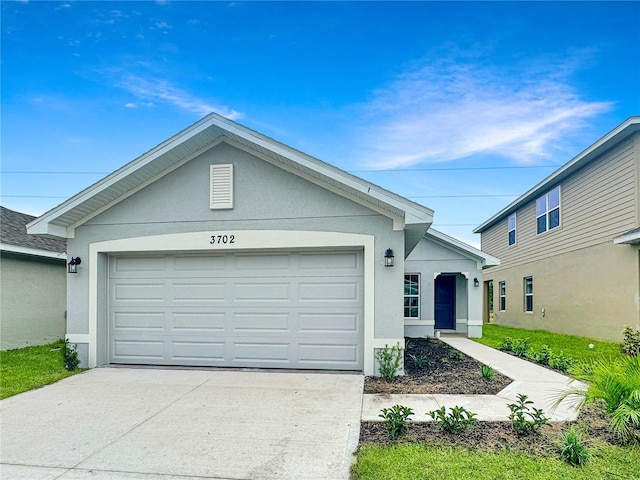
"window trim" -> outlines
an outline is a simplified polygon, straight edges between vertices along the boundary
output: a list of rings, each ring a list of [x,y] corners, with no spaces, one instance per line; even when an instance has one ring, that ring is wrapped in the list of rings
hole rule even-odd
[[[499,290],[498,288],[499,296],[499,311],[501,312],[505,312],[506,310],[506,281],[499,281]]]
[[[532,314],[534,310],[534,297],[533,280],[533,276],[528,276],[523,278],[523,309],[525,314]],[[527,281],[530,280],[531,292],[527,294]],[[527,299],[530,298],[531,308],[530,310],[527,309],[528,305]]]
[[[509,215],[507,219],[508,239],[508,245],[511,247],[517,244],[517,214],[514,212],[513,214]],[[510,220],[513,216],[513,223],[514,225],[512,229],[509,228],[509,224]],[[513,232],[514,241],[511,244],[511,232]]]
[[[541,196],[536,199],[534,205],[536,216],[535,215],[536,231],[536,236],[543,235],[559,228],[562,226],[562,216],[561,212],[562,208],[562,192],[561,185],[558,185],[551,189]],[[558,191],[558,205],[550,210],[549,205],[549,195],[556,190]],[[550,223],[550,216],[552,212],[558,210],[558,224],[553,227],[549,227]],[[541,214],[538,214],[538,202],[543,199],[545,202],[545,212]],[[538,220],[543,217],[545,218],[545,229],[542,231],[538,231]]]
[[[405,273],[403,278],[405,281],[407,276],[417,276],[417,285],[418,289],[417,294],[403,294],[403,314],[404,318],[413,320],[421,318],[421,302],[420,298],[421,290],[421,273]],[[417,316],[404,316],[405,314],[404,308],[408,308],[411,309],[411,307],[406,307],[405,302],[406,298],[417,298],[417,310],[418,308]]]

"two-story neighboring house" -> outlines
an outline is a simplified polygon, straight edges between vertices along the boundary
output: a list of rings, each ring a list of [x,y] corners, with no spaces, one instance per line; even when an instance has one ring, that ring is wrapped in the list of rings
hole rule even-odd
[[[485,322],[492,313],[496,324],[532,329],[540,329],[619,341],[624,324],[638,328],[640,321],[640,156],[640,117],[631,117],[520,197],[476,228],[473,232],[481,234],[482,251],[501,259],[500,265],[486,268],[484,272]]]

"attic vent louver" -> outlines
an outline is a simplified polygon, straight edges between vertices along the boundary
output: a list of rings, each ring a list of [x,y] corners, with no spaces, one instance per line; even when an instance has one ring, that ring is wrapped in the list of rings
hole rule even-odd
[[[210,209],[229,209],[233,208],[233,164],[221,164],[219,165],[210,165]]]

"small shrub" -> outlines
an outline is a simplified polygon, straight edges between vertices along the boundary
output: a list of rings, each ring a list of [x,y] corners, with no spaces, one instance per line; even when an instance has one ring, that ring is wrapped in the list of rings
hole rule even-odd
[[[573,359],[566,356],[561,352],[557,354],[551,354],[548,364],[550,367],[565,373],[575,366],[577,362]]]
[[[491,366],[485,365],[481,365],[480,369],[481,375],[483,378],[487,379],[491,379],[495,373],[495,371]]]
[[[444,406],[439,409],[428,412],[439,428],[449,433],[458,434],[465,430],[476,422],[475,413],[470,412],[463,407],[457,406],[450,408],[451,412],[450,414],[446,414],[446,409]]]
[[[523,394],[517,394],[518,402],[507,405],[511,412],[509,416],[513,428],[518,436],[525,436],[533,433],[537,433],[542,426],[549,423],[547,417],[544,417],[543,410],[532,407],[533,402],[527,399],[527,395]]]
[[[416,368],[420,369],[424,368],[428,360],[428,358],[423,356],[419,357],[415,356],[417,355],[410,354],[409,356],[411,357],[413,361]]]
[[[71,345],[67,339],[62,347],[62,351],[64,363],[65,367],[67,371],[74,371],[79,367],[80,362],[77,351],[77,345]]]
[[[513,339],[510,337],[505,337],[502,341],[498,346],[498,350],[504,351],[511,352],[513,347]]]
[[[529,349],[530,345],[529,344],[529,338],[521,338],[513,341],[511,350],[516,356],[520,357],[524,357]]]
[[[640,330],[635,330],[630,327],[625,325],[623,329],[623,341],[621,347],[621,351],[625,354],[631,356],[636,356],[640,355]]]
[[[393,438],[407,431],[409,418],[414,413],[411,408],[400,405],[395,405],[390,408],[383,408],[379,416],[385,420],[385,428],[392,438]]]
[[[455,349],[452,349],[449,355],[451,359],[456,360],[460,360],[466,357],[466,355],[460,351]]]
[[[580,466],[586,464],[589,458],[589,453],[583,441],[583,437],[582,433],[576,430],[574,426],[570,426],[562,436],[559,446],[560,456],[562,460],[573,466]]]
[[[544,365],[549,365],[549,361],[553,353],[547,344],[540,346],[539,350],[530,350],[528,357],[534,361],[539,364]]]
[[[378,366],[380,375],[388,381],[392,381],[396,379],[403,357],[402,347],[398,344],[390,348],[386,344],[384,349],[381,349],[376,352],[376,358],[380,364]]]
[[[576,377],[581,380],[585,380],[589,384],[587,389],[577,388],[571,389],[561,394],[556,402],[556,406],[568,397],[575,395],[582,398],[581,404],[586,403],[603,402],[605,409],[609,415],[610,425],[616,435],[626,443],[640,442],[640,356],[630,356],[626,357],[606,359],[602,358],[593,360],[592,362],[580,364],[576,370]]]

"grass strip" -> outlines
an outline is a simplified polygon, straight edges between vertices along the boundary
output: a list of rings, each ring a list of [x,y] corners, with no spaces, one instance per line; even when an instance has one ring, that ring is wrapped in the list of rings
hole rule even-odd
[[[543,480],[567,478],[574,480],[615,479],[640,479],[640,447],[625,447],[605,445],[594,448],[594,455],[586,465],[581,467],[573,467],[554,456],[534,456],[512,451],[496,453],[458,448],[436,446],[414,443],[401,443],[389,446],[364,445],[358,455],[357,462],[352,466],[353,479],[358,480],[416,480],[420,479],[459,480],[511,480]]]
[[[509,337],[513,339],[528,338],[532,349],[537,350],[543,345],[548,345],[555,354],[563,352],[566,356],[579,361],[588,361],[600,358],[621,358],[622,356],[619,343],[578,336],[562,334],[540,330],[532,330],[508,327],[492,324],[483,324],[483,338],[472,339],[494,348],[498,347],[505,337]],[[594,348],[589,348],[590,343]]]
[[[71,373],[65,369],[61,349],[63,342],[62,341],[40,346],[33,346],[17,349],[0,351],[0,399],[4,399],[20,393],[52,383],[80,372],[80,368]]]

